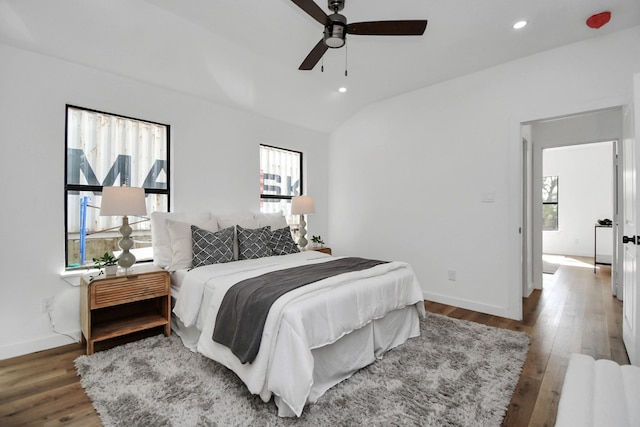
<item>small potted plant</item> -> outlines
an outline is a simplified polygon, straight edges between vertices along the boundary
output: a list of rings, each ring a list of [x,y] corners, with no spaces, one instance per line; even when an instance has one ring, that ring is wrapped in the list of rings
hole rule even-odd
[[[117,271],[117,265],[118,259],[111,255],[107,251],[100,257],[93,257],[94,264],[94,268],[100,269],[99,275],[102,274],[102,268],[104,268],[107,276],[115,275]]]
[[[325,242],[322,239],[320,235],[316,236],[314,236],[316,235],[312,236],[311,240],[315,248],[316,247],[321,247],[323,246]]]

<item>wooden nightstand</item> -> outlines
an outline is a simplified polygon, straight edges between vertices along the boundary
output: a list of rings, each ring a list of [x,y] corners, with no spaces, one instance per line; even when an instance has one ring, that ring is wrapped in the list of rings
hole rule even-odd
[[[90,282],[89,274],[84,275],[81,280],[80,317],[82,336],[82,343],[86,343],[88,356],[94,353],[94,343],[153,328],[163,326],[165,336],[170,336],[170,312],[171,308],[170,297],[170,277],[168,272],[155,266],[137,266],[130,270],[128,275],[105,276],[101,275]]]
[[[332,255],[332,251],[331,248],[327,247],[319,247],[317,248],[311,248],[309,249],[313,250],[327,254]]]

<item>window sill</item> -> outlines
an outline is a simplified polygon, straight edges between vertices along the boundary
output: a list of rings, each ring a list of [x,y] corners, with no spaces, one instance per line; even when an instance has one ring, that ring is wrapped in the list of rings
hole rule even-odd
[[[66,270],[60,273],[60,278],[72,286],[76,287],[80,287],[80,280],[83,275],[88,274],[98,274],[100,270],[95,268],[79,268],[81,269]],[[138,266],[145,265],[151,265],[152,260],[140,260],[133,265],[132,269]]]
[[[76,287],[80,285],[80,279],[84,274],[91,273],[96,273],[99,271],[96,269],[77,269],[75,270],[66,270],[60,273],[60,278],[72,286]]]

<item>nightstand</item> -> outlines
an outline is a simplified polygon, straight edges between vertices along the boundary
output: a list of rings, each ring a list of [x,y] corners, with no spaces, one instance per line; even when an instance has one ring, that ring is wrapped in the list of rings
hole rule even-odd
[[[142,265],[129,270],[127,275],[100,276],[91,281],[88,273],[81,278],[80,313],[80,319],[82,334],[82,343],[86,345],[87,355],[94,354],[94,343],[158,327],[163,327],[165,336],[170,336],[170,277],[168,272],[158,267]]]
[[[309,249],[327,254],[332,255],[332,251],[331,248],[327,247],[320,247],[316,248],[309,248]]]

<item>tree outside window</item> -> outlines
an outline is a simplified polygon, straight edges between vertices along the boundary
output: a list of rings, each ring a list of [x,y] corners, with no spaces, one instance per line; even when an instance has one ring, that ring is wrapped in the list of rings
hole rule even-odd
[[[558,176],[547,176],[543,178],[542,193],[543,213],[543,222],[542,229],[548,231],[558,231]]]

